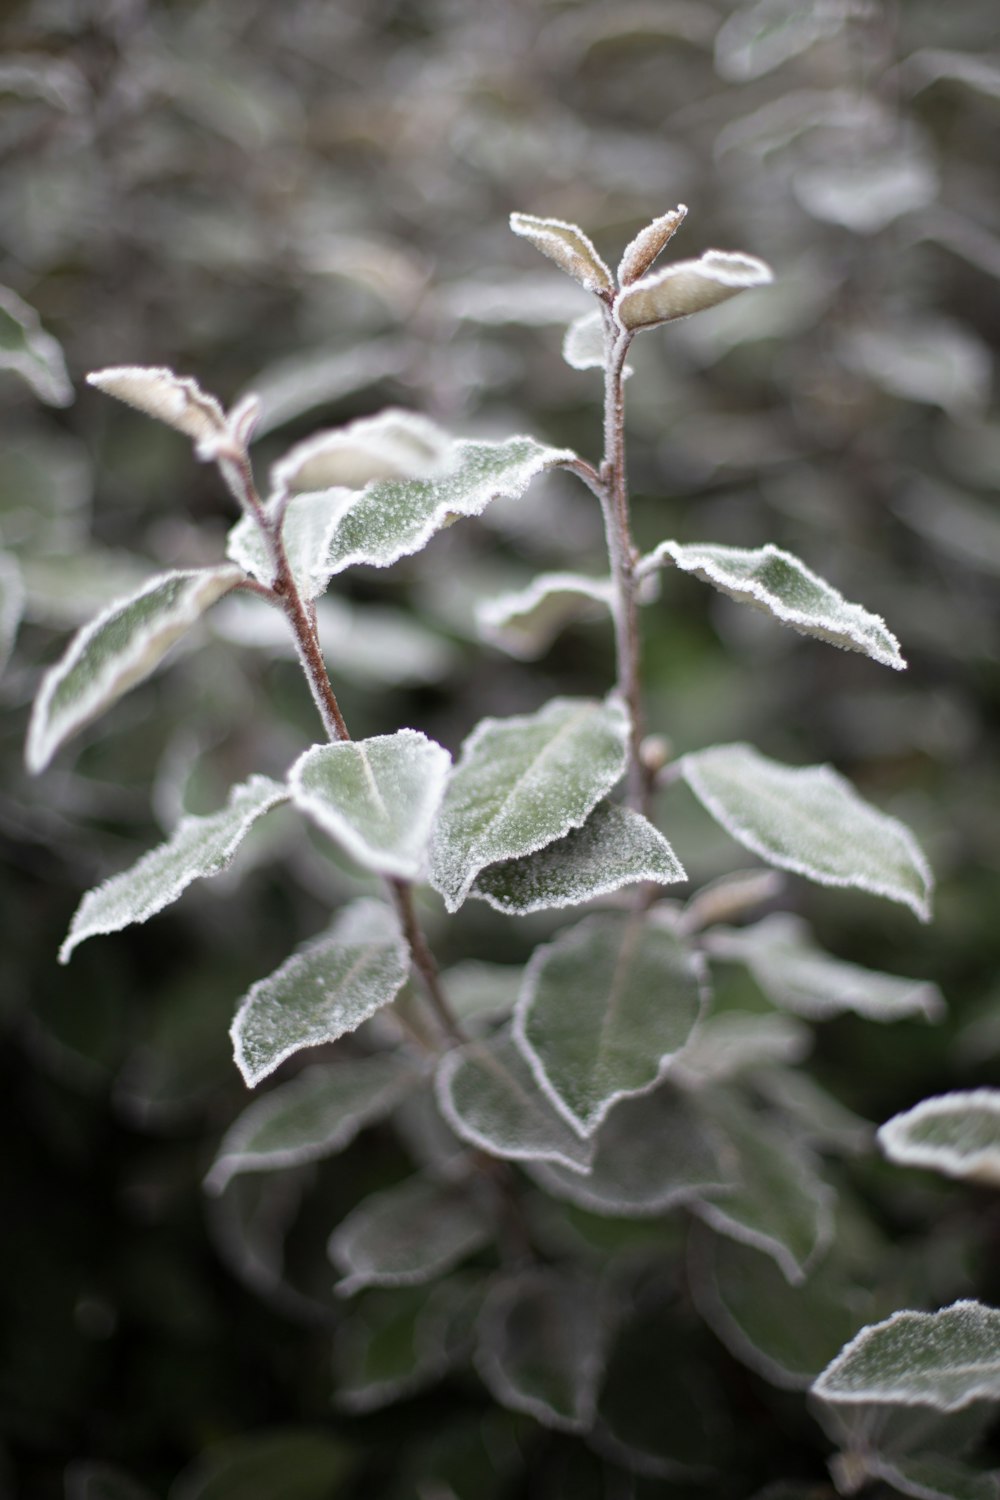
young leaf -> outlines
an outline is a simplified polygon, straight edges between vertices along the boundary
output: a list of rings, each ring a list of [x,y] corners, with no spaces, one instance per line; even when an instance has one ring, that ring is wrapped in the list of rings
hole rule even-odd
[[[645,275],[669,241],[681,226],[688,212],[686,205],[681,204],[655,219],[638,234],[626,247],[618,268],[618,283],[623,288]]]
[[[436,1082],[438,1104],[446,1120],[463,1140],[505,1159],[559,1162],[575,1173],[587,1171],[592,1149],[569,1126],[541,1092],[525,1060],[506,1029],[487,1041],[475,1042],[447,1053],[439,1067]]]
[[[332,1155],[346,1148],[362,1129],[386,1116],[413,1086],[419,1075],[412,1062],[394,1052],[350,1059],[329,1066],[315,1065],[251,1103],[228,1130],[203,1184],[209,1193],[220,1194],[235,1176],[249,1172],[273,1171]]]
[[[578,226],[556,219],[546,218],[515,212],[510,215],[510,227],[514,233],[529,240],[538,249],[583,286],[587,290],[599,295],[614,292],[614,283],[610,271],[587,236]]]
[[[957,1411],[978,1400],[1000,1401],[1000,1311],[969,1299],[933,1313],[898,1311],[885,1321],[863,1328],[822,1373],[812,1387],[813,1394],[830,1403],[883,1403],[928,1406],[944,1412]]]
[[[467,1329],[475,1314],[476,1289],[459,1277],[451,1277],[429,1290],[422,1287],[368,1292],[358,1299],[339,1326],[334,1344],[335,1403],[352,1414],[376,1410],[437,1381],[447,1370],[459,1349],[467,1343]]]
[[[612,587],[610,579],[597,579],[569,573],[548,573],[537,576],[526,588],[478,602],[476,606],[476,624],[481,637],[519,659],[530,660],[540,656],[565,625],[579,618],[590,618],[604,614],[612,607]]]
[[[425,418],[407,410],[388,409],[373,417],[352,422],[343,427],[318,433],[293,447],[271,470],[271,482],[274,493],[293,494],[342,487],[356,490],[377,479],[432,478],[447,468],[452,457],[453,439]]]
[[[125,366],[107,368],[87,375],[87,383],[177,430],[194,440],[198,454],[226,438],[228,429],[224,411],[215,397],[204,392],[193,378],[179,376],[169,368]]]
[[[417,1175],[393,1187],[368,1196],[344,1219],[328,1240],[329,1257],[344,1274],[336,1289],[342,1296],[351,1296],[367,1286],[400,1286],[420,1284],[432,1280],[480,1248],[490,1237],[494,1225],[483,1203],[463,1186],[443,1184]]]
[[[408,976],[408,953],[390,909],[376,901],[358,900],[342,911],[329,936],[291,957],[269,977],[253,985],[239,1007],[231,1029],[235,1059],[248,1086],[253,1087],[289,1057],[305,1048],[331,1042],[356,1028],[394,998]]]
[[[624,771],[627,718],[623,705],[615,697],[604,702],[556,698],[534,714],[482,721],[467,739],[447,789],[432,843],[431,880],[452,912],[464,902],[479,872],[489,865],[534,853],[583,824],[597,803],[611,790]]]
[[[901,1164],[929,1168],[945,1175],[995,1187],[1000,1186],[1000,1089],[981,1088],[976,1090],[958,1091],[925,1100],[913,1108],[894,1117],[878,1130],[878,1140],[887,1157]]]
[[[830,766],[790,768],[763,756],[750,745],[740,743],[713,747],[684,756],[679,763],[682,775],[707,811],[733,838],[766,861],[823,884],[855,887],[909,905],[921,921],[929,920],[933,878],[925,858],[911,833],[898,821],[874,809]]]
[[[614,313],[622,328],[629,331],[645,329],[713,307],[745,290],[771,283],[774,275],[768,266],[757,258],[742,253],[708,250],[697,260],[677,262],[641,278],[619,292],[614,304]]]
[[[415,730],[405,728],[395,733],[359,741],[316,746],[300,757],[289,772],[289,788],[294,804],[365,868],[381,874],[415,881],[422,874],[430,832],[442,797],[451,761],[447,751]]]
[[[832,957],[811,943],[808,925],[791,914],[774,914],[749,927],[737,930],[718,928],[706,936],[706,950],[710,957],[745,964],[762,990],[774,1004],[816,1022],[850,1010],[872,1021],[888,1022],[919,1014],[929,1021],[939,1021],[945,1012],[945,1001],[935,984],[879,973]]]
[[[6,666],[16,639],[24,608],[25,592],[21,572],[16,559],[9,554],[0,552],[0,673]]]
[[[592,1424],[598,1385],[602,1374],[605,1338],[598,1289],[561,1271],[537,1269],[497,1282],[483,1304],[478,1324],[475,1361],[481,1377],[497,1401],[513,1410],[526,1412],[547,1427],[574,1432],[586,1431]]]
[[[641,573],[671,562],[739,601],[749,603],[801,633],[811,635],[845,649],[857,651],[898,670],[906,668],[897,641],[879,617],[844,599],[838,592],[811,571],[796,557],[768,543],[756,550],[701,543],[685,545],[667,540],[639,563]]]
[[[59,954],[59,962],[67,963],[74,948],[89,937],[116,932],[132,924],[142,923],[175,901],[194,880],[213,876],[228,868],[245,836],[266,812],[288,799],[287,787],[269,778],[258,775],[232,789],[224,809],[209,816],[185,816],[169,840],[143,856],[134,866],[110,878],[84,895]]]
[[[599,803],[584,825],[536,853],[487,867],[477,877],[470,894],[509,914],[524,915],[541,910],[572,906],[646,880],[667,885],[687,878],[669,843],[649,821],[631,809],[609,802]]]
[[[582,1137],[592,1136],[617,1100],[651,1089],[674,1056],[685,1046],[699,1017],[704,998],[701,963],[670,926],[645,911],[594,916],[561,934],[552,944],[539,948],[530,960],[515,1015],[514,1037],[554,1106]]]
[[[566,363],[574,370],[603,369],[607,358],[605,318],[601,310],[597,309],[574,319],[569,325],[564,336],[562,347],[562,356]]]
[[[45,673],[33,710],[26,747],[26,764],[33,774],[42,771],[62,744],[155,670],[173,644],[195,623],[208,608],[243,579],[242,571],[229,565],[205,569],[172,572],[155,577],[137,593],[111,606],[77,633],[59,662]]]
[[[74,395],[61,346],[54,337],[44,330],[36,312],[9,288],[0,285],[0,369],[10,370],[24,380],[40,400],[52,406],[65,407],[73,403]]]

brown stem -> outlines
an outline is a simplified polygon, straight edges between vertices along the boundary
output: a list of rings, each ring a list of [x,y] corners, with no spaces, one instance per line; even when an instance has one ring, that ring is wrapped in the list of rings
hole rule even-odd
[[[387,883],[393,895],[413,964],[420,976],[429,999],[442,1028],[452,1042],[461,1043],[467,1040],[459,1022],[442,989],[438,967],[416,916],[412,886],[409,882],[396,878],[388,878]]]

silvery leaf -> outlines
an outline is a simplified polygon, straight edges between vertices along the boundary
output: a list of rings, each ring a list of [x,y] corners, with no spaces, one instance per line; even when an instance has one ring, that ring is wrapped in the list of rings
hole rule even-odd
[[[318,433],[294,446],[271,470],[272,491],[290,494],[321,491],[336,487],[358,489],[377,479],[433,478],[448,467],[453,449],[452,439],[427,419],[406,410],[388,409],[373,417],[361,419],[341,427]]]
[[[945,1175],[993,1187],[1000,1187],[1000,1089],[982,1088],[974,1090],[957,1091],[927,1099],[885,1123],[878,1132],[878,1141],[887,1157],[903,1165],[916,1166],[938,1171]]]
[[[627,246],[622,256],[618,269],[618,280],[621,287],[631,284],[645,274],[673,236],[681,226],[688,212],[686,205],[680,204],[674,209],[670,210],[647,225]]]
[[[596,293],[611,293],[614,289],[614,283],[609,269],[586,234],[576,225],[552,218],[542,218],[522,213],[512,213],[510,219],[510,227],[514,233],[529,240],[538,249],[589,291]]]
[[[547,573],[538,576],[524,588],[478,602],[476,606],[476,625],[481,637],[519,659],[531,660],[541,655],[564,626],[575,619],[598,617],[611,610],[613,594],[611,580],[569,573]]]
[[[0,369],[7,369],[21,378],[41,401],[56,407],[65,407],[72,403],[74,396],[62,349],[58,341],[43,328],[37,313],[10,288],[0,285]]]
[[[494,1225],[484,1203],[464,1185],[443,1184],[417,1175],[397,1185],[367,1196],[340,1224],[329,1239],[328,1254],[343,1275],[336,1288],[342,1296],[351,1296],[367,1286],[401,1286],[421,1284],[437,1277],[480,1248],[490,1238]]]
[[[204,392],[194,378],[178,376],[171,368],[123,366],[103,369],[87,375],[87,383],[177,430],[191,438],[198,448],[224,440],[227,434],[227,422],[222,407],[215,397]]]
[[[980,1400],[1000,1401],[1000,1311],[969,1299],[933,1313],[899,1311],[885,1321],[863,1328],[821,1374],[811,1389],[814,1395],[829,1403],[884,1403],[930,1407],[943,1412],[954,1412]]]
[[[713,307],[745,290],[768,284],[773,281],[773,274],[768,266],[757,258],[742,253],[708,250],[697,260],[677,262],[643,277],[621,291],[614,302],[614,313],[621,327],[629,332],[645,329]]]

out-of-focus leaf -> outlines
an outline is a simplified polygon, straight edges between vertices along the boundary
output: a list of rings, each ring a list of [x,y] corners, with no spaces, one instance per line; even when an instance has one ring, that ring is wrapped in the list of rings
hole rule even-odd
[[[578,226],[554,218],[542,218],[522,213],[513,213],[510,217],[510,227],[514,233],[529,240],[538,249],[587,290],[596,293],[611,293],[615,287],[610,271],[587,236]]]
[[[939,188],[939,174],[932,160],[917,140],[910,140],[899,146],[885,146],[860,160],[830,160],[799,169],[794,178],[794,190],[801,204],[815,219],[844,226],[858,234],[875,234],[904,214],[926,209],[935,202]]]
[[[934,1454],[917,1454],[888,1461],[876,1458],[869,1467],[873,1478],[882,1479],[895,1490],[916,1500],[996,1500],[1000,1495],[1000,1474],[973,1469],[952,1458],[943,1458]]]
[[[774,1067],[759,1072],[754,1079],[755,1086],[772,1104],[792,1121],[797,1138],[814,1149],[853,1154],[870,1150],[874,1127],[869,1121],[849,1110],[817,1083],[805,1070],[788,1067]]]
[[[375,479],[433,478],[448,467],[453,447],[451,438],[427,419],[406,410],[388,409],[373,417],[319,433],[294,446],[270,471],[273,491],[292,494],[342,487],[358,490]]]
[[[49,405],[64,408],[72,403],[74,395],[61,346],[54,337],[44,330],[36,312],[8,287],[0,286],[0,369],[8,369],[25,381],[39,399]]]
[[[830,1403],[883,1403],[926,1406],[945,1412],[957,1411],[979,1400],[1000,1401],[1000,1311],[969,1299],[933,1313],[902,1311],[877,1324],[863,1328],[822,1373],[812,1387],[814,1395]]]
[[[355,1462],[351,1451],[324,1429],[295,1428],[249,1433],[214,1444],[180,1474],[169,1491],[169,1500],[327,1500],[344,1482]]]
[[[958,1091],[927,1099],[885,1123],[878,1132],[878,1140],[885,1154],[899,1164],[929,1168],[945,1175],[995,1187],[1000,1186],[1000,1089],[982,1089]]]
[[[373,1411],[434,1383],[445,1373],[459,1350],[468,1343],[468,1333],[475,1314],[476,1288],[454,1275],[430,1290],[422,1287],[370,1291],[361,1295],[339,1327],[334,1344],[335,1403],[352,1414]]]
[[[603,369],[607,356],[605,319],[600,309],[575,318],[570,324],[563,339],[562,350],[563,358],[571,368],[582,371],[594,368]]]
[[[699,1027],[676,1064],[680,1076],[691,1085],[721,1081],[740,1073],[779,1063],[793,1064],[802,1060],[811,1048],[811,1033],[807,1027],[785,1016],[728,1011],[708,1018]]]
[[[716,746],[684,756],[679,763],[683,776],[704,807],[733,838],[766,861],[823,884],[855,887],[908,905],[923,922],[929,920],[932,876],[924,855],[906,826],[868,805],[841,775],[828,766],[793,768],[768,759],[746,743]]]
[[[218,399],[204,392],[192,377],[180,377],[170,368],[123,366],[104,369],[87,375],[89,384],[190,437],[198,449],[224,439],[227,433],[226,418]]]
[[[24,609],[25,593],[21,571],[14,557],[6,553],[0,553],[0,673],[5,668],[14,645]]]
[[[448,1185],[418,1175],[388,1189],[368,1196],[342,1221],[329,1239],[328,1254],[343,1275],[336,1288],[342,1296],[351,1296],[366,1287],[416,1285],[434,1279],[486,1244],[494,1225],[484,1203],[467,1184]]]
[[[727,81],[740,83],[761,77],[807,50],[817,42],[836,36],[844,27],[848,12],[845,7],[804,4],[799,0],[758,0],[752,4],[744,4],[737,7],[719,29],[715,42],[715,67],[720,77]]]
[[[600,617],[610,611],[612,599],[611,579],[597,579],[569,573],[548,573],[537,576],[526,588],[478,602],[476,606],[476,622],[480,636],[521,660],[530,660],[540,656],[565,625],[578,618]]]
[[[119,1469],[108,1464],[83,1462],[70,1465],[65,1474],[65,1500],[152,1500],[151,1493]]]
[[[987,57],[943,49],[929,48],[916,51],[902,63],[901,71],[907,82],[923,88],[942,80],[959,82],[976,92],[995,99],[1000,98],[1000,67]]]
[[[906,400],[938,406],[958,417],[982,411],[988,403],[992,376],[992,358],[988,347],[965,326],[943,318],[920,317],[909,320],[906,324],[870,325],[854,328],[845,340],[842,354],[845,364],[863,373],[890,394]]]
[[[614,305],[615,316],[622,328],[632,331],[648,328],[716,306],[743,291],[771,283],[774,279],[771,269],[759,259],[742,253],[708,250],[699,259],[673,263],[634,282],[619,293]]]
[[[402,341],[392,338],[371,340],[346,352],[331,353],[325,349],[301,353],[279,361],[260,372],[251,383],[260,401],[261,412],[256,429],[257,436],[261,437],[319,407],[328,405],[400,372],[406,364],[408,349]]]
[[[498,1019],[510,1014],[516,1002],[523,976],[523,968],[513,964],[496,964],[473,960],[466,960],[444,971],[441,975],[442,984],[451,1006],[463,1024],[488,1019]]]

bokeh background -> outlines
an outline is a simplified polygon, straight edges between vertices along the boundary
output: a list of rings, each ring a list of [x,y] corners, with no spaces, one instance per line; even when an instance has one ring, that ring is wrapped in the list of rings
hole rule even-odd
[[[171,364],[229,401],[251,388],[263,395],[260,472],[296,438],[393,403],[418,409],[461,435],[522,432],[598,457],[600,376],[564,365],[560,340],[589,298],[506,229],[512,209],[578,221],[610,261],[648,219],[683,201],[690,213],[671,254],[740,248],[772,263],[776,287],[639,340],[627,396],[637,537],[784,545],[893,628],[911,665],[905,677],[797,637],[677,576],[645,614],[649,720],[679,751],[741,737],[790,762],[831,761],[920,835],[940,881],[933,927],[863,897],[793,888],[787,896],[841,956],[939,981],[952,1006],[944,1027],[827,1024],[812,1066],[838,1097],[876,1121],[934,1091],[996,1080],[1000,1044],[997,701],[1000,436],[992,352],[1000,330],[1000,25],[993,0],[757,0],[281,0],[9,0],[0,23],[0,283],[27,301],[62,347],[76,400],[51,375],[0,368],[0,542],[24,579],[25,617],[4,679],[0,984],[3,1244],[0,1492],[33,1500],[130,1494],[87,1464],[110,1463],[170,1500],[626,1494],[558,1439],[492,1412],[473,1383],[456,1383],[369,1417],[330,1408],[330,1334],[338,1315],[321,1243],[347,1206],[394,1169],[393,1146],[374,1135],[330,1168],[298,1219],[296,1193],[207,1210],[199,1183],[221,1134],[245,1101],[225,1034],[237,997],[325,921],[353,878],[325,849],[280,817],[243,858],[241,879],[198,888],[149,927],[89,945],[63,970],[54,955],[81,892],[158,840],[183,811],[209,811],[250,771],[280,772],[315,736],[311,705],[288,654],[259,612],[220,609],[197,641],[33,782],[20,769],[27,712],[40,673],[78,623],[155,570],[217,560],[233,515],[213,471],[195,464],[185,441],[83,387],[86,371],[115,363]],[[341,578],[324,620],[328,660],[356,736],[415,725],[453,748],[482,714],[527,711],[557,692],[604,692],[613,656],[601,624],[576,626],[527,667],[476,641],[474,600],[551,567],[600,568],[600,516],[588,492],[563,475],[440,535],[418,559]],[[870,1191],[894,1234],[935,1242],[931,1267],[970,1255],[968,1234],[949,1234],[953,1190],[873,1165]],[[483,908],[458,927],[426,914],[443,959],[521,956],[547,930],[542,919],[506,925]],[[697,881],[739,866],[740,854],[677,789],[661,821]],[[970,1287],[999,1301],[996,1211],[978,1200]],[[805,1441],[791,1418],[778,1443]]]

